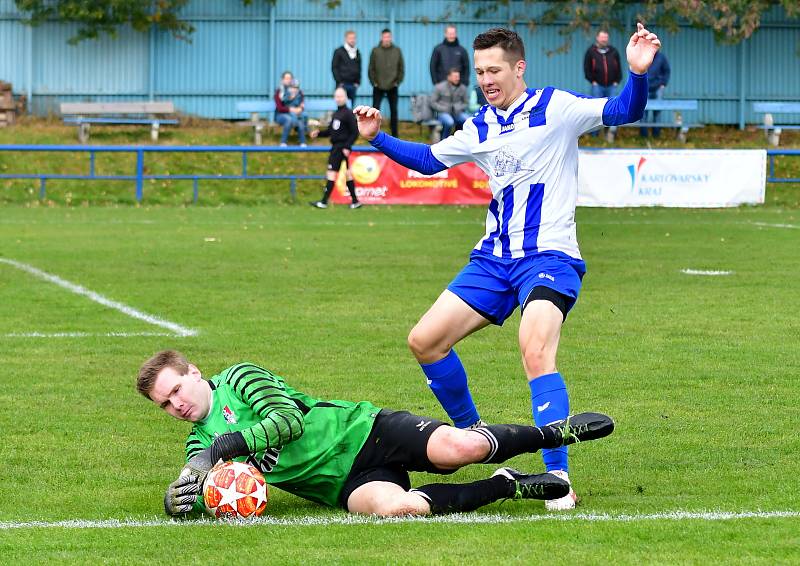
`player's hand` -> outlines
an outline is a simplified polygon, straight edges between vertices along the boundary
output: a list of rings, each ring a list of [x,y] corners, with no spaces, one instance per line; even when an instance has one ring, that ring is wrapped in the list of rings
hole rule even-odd
[[[178,479],[169,485],[165,495],[164,502],[165,511],[168,515],[173,516],[182,515],[191,512],[196,501],[200,493],[202,483],[198,483],[196,476],[182,473]]]
[[[189,460],[183,470],[182,475],[188,474],[196,478],[196,482],[198,485],[198,493],[202,486],[211,468],[221,459],[217,457],[215,462],[212,458],[212,448],[206,448],[198,453]]]
[[[353,111],[357,119],[358,127],[360,135],[369,141],[375,138],[379,132],[382,118],[379,110],[375,108],[363,105],[356,107]]]
[[[319,134],[319,130],[314,130],[309,133],[309,136],[313,139],[317,138]]]
[[[646,73],[652,63],[655,53],[659,50],[661,43],[657,35],[644,28],[641,23],[637,23],[637,30],[631,37],[626,49],[627,60],[631,69],[634,73],[641,74]]]
[[[351,154],[351,150],[349,149],[343,149],[342,152],[345,157],[347,157]]]

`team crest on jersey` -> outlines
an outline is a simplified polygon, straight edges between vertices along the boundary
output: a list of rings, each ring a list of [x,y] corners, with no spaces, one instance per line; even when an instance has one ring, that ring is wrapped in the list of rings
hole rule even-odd
[[[331,124],[331,128],[334,130],[338,130],[340,127],[341,123],[339,119],[334,119]]]
[[[237,424],[237,419],[235,415],[228,405],[225,405],[222,410],[225,421],[230,424]]]
[[[521,169],[521,159],[507,147],[504,147],[496,154],[494,162],[494,173],[496,177],[500,177],[519,172]]]

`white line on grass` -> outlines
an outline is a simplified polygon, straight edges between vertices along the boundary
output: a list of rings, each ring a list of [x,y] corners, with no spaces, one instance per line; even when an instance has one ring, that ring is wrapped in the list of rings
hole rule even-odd
[[[115,332],[99,333],[77,332],[29,332],[25,333],[9,333],[2,336],[6,338],[64,338],[87,337],[174,337],[175,333],[159,332]]]
[[[734,273],[734,271],[718,270],[700,270],[690,269],[682,269],[681,273],[689,275],[708,276],[725,276],[730,275]]]
[[[751,222],[752,225],[763,227],[781,228],[792,229],[800,229],[800,225],[787,224],[775,223],[755,222]]]
[[[140,320],[152,325],[168,329],[176,335],[181,337],[196,336],[198,331],[180,325],[143,312],[117,301],[112,300],[106,297],[77,284],[65,280],[57,276],[38,269],[28,264],[5,258],[0,258],[0,262],[24,271],[38,278],[52,283],[69,291],[87,298],[106,307],[114,309],[132,318]]]
[[[133,519],[75,520],[53,521],[0,522],[0,530],[54,528],[77,529],[107,529],[153,527],[231,526],[239,527],[256,526],[313,526],[418,523],[449,524],[486,524],[540,522],[569,522],[576,521],[622,523],[646,521],[717,521],[792,518],[800,518],[800,511],[750,511],[736,512],[714,511],[690,511],[677,510],[658,513],[622,514],[571,513],[513,516],[515,515],[466,513],[428,517],[409,517],[379,518],[360,515],[284,518],[263,517],[246,521],[216,521],[206,518],[195,520],[176,520],[161,518],[139,520]]]

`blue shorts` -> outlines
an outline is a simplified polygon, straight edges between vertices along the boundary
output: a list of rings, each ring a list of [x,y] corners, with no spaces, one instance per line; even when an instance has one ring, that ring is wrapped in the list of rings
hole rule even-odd
[[[551,289],[566,297],[567,312],[573,307],[578,297],[586,267],[584,261],[556,251],[547,251],[516,259],[504,259],[475,250],[470,257],[470,261],[454,279],[447,288],[475,310],[494,324],[501,325],[511,315],[518,305],[524,305],[527,298],[535,287],[543,286]]]

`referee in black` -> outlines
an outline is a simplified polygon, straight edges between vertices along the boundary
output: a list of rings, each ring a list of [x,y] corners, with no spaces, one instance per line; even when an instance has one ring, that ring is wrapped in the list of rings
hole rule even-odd
[[[331,138],[331,150],[329,155],[326,175],[327,182],[324,194],[321,200],[309,203],[314,207],[324,209],[328,207],[328,201],[332,193],[342,161],[346,163],[346,184],[351,196],[352,201],[349,207],[356,210],[362,206],[357,197],[353,178],[348,161],[352,146],[358,136],[358,131],[356,119],[352,111],[347,105],[347,92],[340,87],[335,90],[334,99],[338,107],[332,118],[331,122],[327,129],[321,131],[317,130],[311,132],[310,136],[314,139],[318,136]]]

